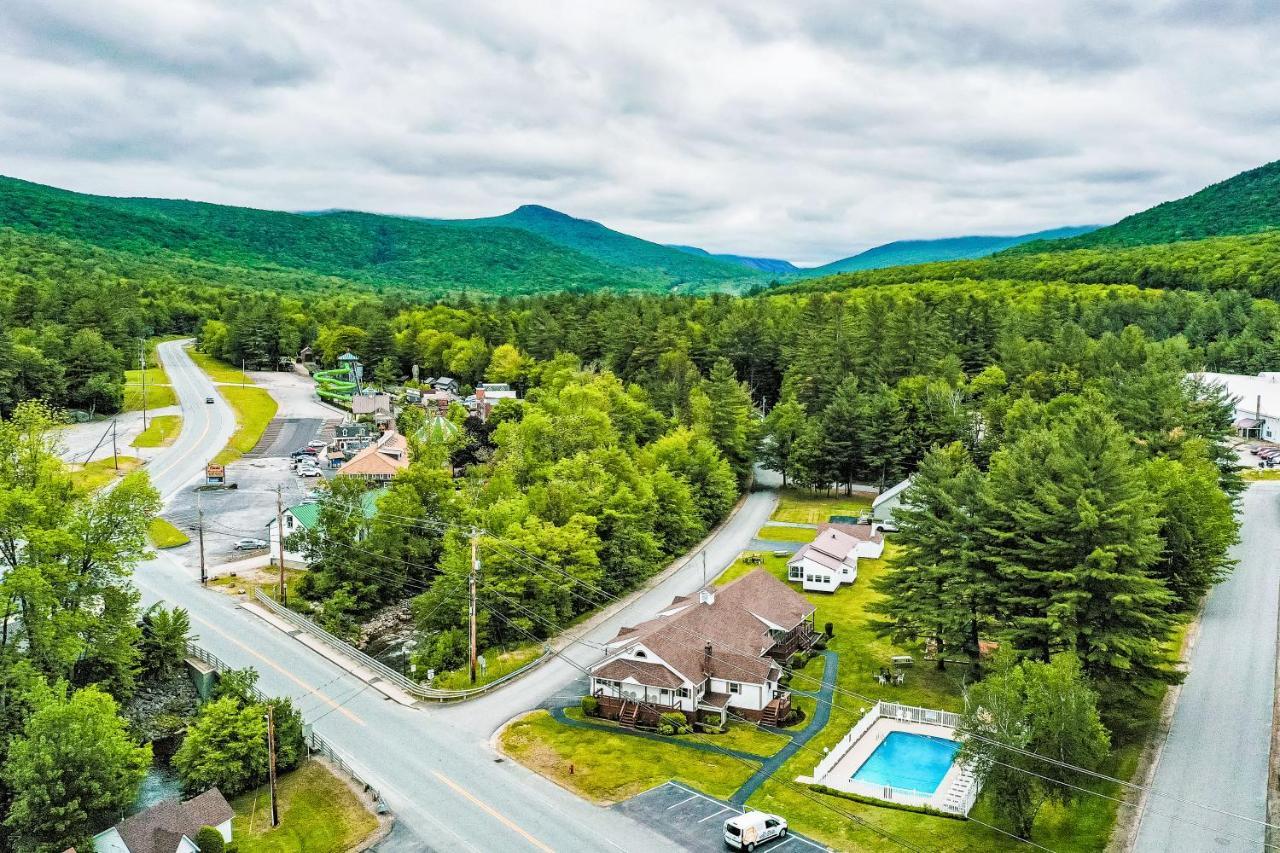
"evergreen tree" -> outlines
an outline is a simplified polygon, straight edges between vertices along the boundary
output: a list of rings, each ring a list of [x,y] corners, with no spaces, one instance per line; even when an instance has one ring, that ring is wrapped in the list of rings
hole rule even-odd
[[[979,505],[981,474],[958,442],[932,452],[924,458],[895,515],[899,530],[894,539],[898,548],[875,588],[886,597],[872,605],[872,611],[889,617],[877,625],[879,631],[900,640],[929,639],[935,650],[938,669],[944,668],[944,657],[951,649],[962,650],[975,664],[979,658],[979,632],[986,625],[994,603],[994,586],[989,567],[984,564]]]
[[[999,619],[1014,646],[1044,661],[1065,650],[1077,654],[1085,672],[1112,694],[1177,680],[1161,647],[1173,624],[1167,609],[1174,597],[1160,580],[1149,574],[1160,558],[1159,518],[1130,444],[1114,419],[1093,404],[1083,404],[1045,428],[1028,429],[1007,447],[994,454],[982,497],[985,538],[998,582]]]
[[[796,443],[803,433],[807,420],[807,416],[802,406],[793,399],[788,399],[773,408],[765,419],[760,447],[758,453],[762,466],[781,474],[784,488],[788,483],[788,476],[793,468],[793,455]]]
[[[704,388],[710,403],[710,415],[709,436],[732,466],[740,484],[745,485],[750,479],[756,428],[751,397],[746,385],[738,380],[730,363],[723,358],[716,361]]]

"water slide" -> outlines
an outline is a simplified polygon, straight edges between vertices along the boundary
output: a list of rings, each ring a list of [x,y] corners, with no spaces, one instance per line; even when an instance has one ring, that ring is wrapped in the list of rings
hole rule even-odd
[[[357,383],[352,381],[351,370],[345,366],[340,368],[315,372],[312,376],[316,384],[317,395],[324,401],[337,404],[349,408],[353,394],[357,389]]]

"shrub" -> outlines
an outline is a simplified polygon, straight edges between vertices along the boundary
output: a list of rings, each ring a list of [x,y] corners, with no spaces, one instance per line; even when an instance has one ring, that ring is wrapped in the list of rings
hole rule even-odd
[[[691,730],[686,718],[683,714],[676,712],[665,712],[660,715],[659,722],[660,731],[668,728],[672,731],[661,731],[665,734],[670,734],[683,733]]]
[[[911,805],[882,800],[833,788],[819,784],[807,784],[808,789],[827,795],[869,805],[957,820],[966,820],[966,817],[927,806],[921,806]]]
[[[581,709],[584,715],[590,717],[595,717],[599,715],[599,701],[593,696],[583,696],[580,703]]]
[[[661,724],[658,728],[658,732],[663,735],[667,735],[669,736],[675,734],[675,729],[671,725],[665,724]]]
[[[196,845],[201,853],[225,853],[225,842],[220,832],[212,826],[204,826],[198,832],[194,840]]]

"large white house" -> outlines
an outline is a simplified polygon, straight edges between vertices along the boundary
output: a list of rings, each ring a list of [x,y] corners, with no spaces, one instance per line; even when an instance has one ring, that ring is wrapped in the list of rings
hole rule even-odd
[[[901,506],[903,495],[912,483],[913,478],[909,477],[879,494],[873,501],[871,514],[872,526],[878,531],[896,532],[897,526],[896,511]]]
[[[821,526],[813,541],[801,547],[788,562],[788,579],[802,584],[803,590],[833,592],[842,584],[852,584],[857,578],[858,558],[878,559],[883,553],[884,544],[883,535],[868,524],[856,525],[831,523]]]
[[[225,842],[232,842],[232,820],[234,812],[218,789],[213,788],[184,802],[176,799],[162,801],[141,812],[127,818],[109,829],[97,834],[93,839],[93,850],[99,853],[200,853],[195,840],[201,828],[208,826],[215,828]]]
[[[285,547],[283,554],[285,566],[289,568],[307,568],[306,555],[300,550],[301,544],[295,534],[319,528],[321,504],[316,501],[305,501],[299,504],[285,508],[281,514]],[[382,488],[366,491],[361,496],[361,505],[365,523],[356,535],[361,540],[367,535],[369,524],[377,513],[377,502],[389,490]],[[279,554],[281,530],[276,524],[276,518],[272,517],[266,525],[269,531],[269,555],[273,566]]]
[[[782,670],[778,661],[812,645],[818,636],[813,629],[814,605],[761,568],[719,589],[703,589],[695,596],[679,596],[653,619],[633,627],[625,627],[607,645],[607,657],[591,668],[590,690],[599,702],[600,714],[628,725],[656,722],[660,712],[681,712],[691,721],[702,715],[720,719],[742,718],[774,726],[790,714],[790,693],[778,685]]]

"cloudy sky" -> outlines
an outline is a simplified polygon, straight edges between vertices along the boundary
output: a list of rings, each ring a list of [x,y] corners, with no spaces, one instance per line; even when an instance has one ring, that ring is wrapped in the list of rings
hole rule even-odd
[[[88,192],[179,197],[291,210],[337,207],[444,217],[491,215],[534,201],[657,241],[819,263],[894,239],[1028,231],[1068,224],[1106,222],[1280,156],[1280,15],[1268,0],[1115,3],[1080,0],[890,0],[877,4],[816,0],[445,2],[419,0],[3,0],[0,14],[0,173]]]

